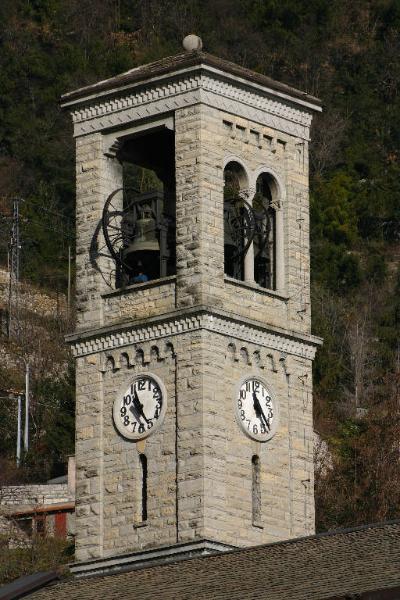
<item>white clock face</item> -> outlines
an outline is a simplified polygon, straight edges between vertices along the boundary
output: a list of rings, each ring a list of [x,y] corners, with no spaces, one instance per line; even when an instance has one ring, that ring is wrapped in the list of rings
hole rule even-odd
[[[236,416],[238,422],[240,426],[246,434],[253,439],[263,442],[269,440],[275,434],[278,424],[278,405],[266,383],[258,377],[250,376],[242,380],[238,387],[235,400]]]
[[[166,390],[161,380],[155,375],[149,373],[145,373],[136,376],[127,388],[115,399],[113,409],[113,417],[115,425],[119,432],[127,439],[136,440],[144,439],[153,433],[161,424],[164,418],[166,410]]]

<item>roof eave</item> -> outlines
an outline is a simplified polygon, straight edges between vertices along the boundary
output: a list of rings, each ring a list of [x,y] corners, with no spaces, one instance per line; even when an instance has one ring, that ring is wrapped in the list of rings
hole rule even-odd
[[[160,66],[152,71],[152,65],[157,65],[157,63],[145,65],[104,81],[69,92],[61,97],[61,107],[70,108],[103,98],[128,91],[147,84],[182,75],[189,72],[198,71],[208,72],[231,81],[250,87],[259,91],[302,106],[307,110],[318,112],[322,110],[320,100],[306,93],[276,81],[264,75],[252,72],[247,69],[205,53],[193,52],[183,56],[172,57],[177,59],[176,64],[159,61]]]

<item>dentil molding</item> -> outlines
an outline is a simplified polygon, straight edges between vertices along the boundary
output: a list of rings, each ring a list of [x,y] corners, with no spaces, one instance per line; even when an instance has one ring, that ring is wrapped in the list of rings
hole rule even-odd
[[[111,98],[93,98],[85,105],[72,111],[75,136],[79,136],[118,127],[146,118],[151,118],[199,103],[203,103],[261,124],[303,139],[308,139],[312,116],[311,111],[282,98],[274,98],[266,92],[256,91],[241,81],[235,81],[233,77],[228,81],[216,73],[187,72],[166,81],[144,84],[136,90],[128,92],[118,92]]]
[[[76,358],[99,352],[121,348],[142,342],[151,341],[200,330],[207,331],[278,351],[282,353],[296,356],[312,360],[320,342],[319,338],[298,334],[283,333],[264,327],[258,327],[240,320],[234,319],[228,316],[217,315],[210,312],[200,312],[193,314],[188,314],[148,324],[119,326],[118,330],[81,334],[74,334],[67,339],[71,344],[73,354]]]

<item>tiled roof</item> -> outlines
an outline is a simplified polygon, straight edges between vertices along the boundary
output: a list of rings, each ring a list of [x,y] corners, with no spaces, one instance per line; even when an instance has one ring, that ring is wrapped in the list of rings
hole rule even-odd
[[[112,575],[60,582],[29,595],[32,600],[92,600],[100,598],[106,600],[153,600],[157,598],[164,600],[251,600],[256,599],[277,600],[318,600],[351,594],[400,586],[400,521],[303,538],[245,549],[231,551],[221,554],[185,560]]]
[[[15,510],[16,506],[9,516],[15,518],[25,516],[33,515],[42,513],[65,512],[67,511],[70,512],[74,511],[75,507],[75,502],[66,502],[62,503],[57,503],[41,505],[31,506],[19,507]]]
[[[149,64],[143,65],[111,78],[73,91],[62,96],[62,104],[85,98],[94,94],[103,94],[108,91],[138,83],[156,77],[169,74],[182,69],[204,65],[226,72],[230,74],[282,93],[317,105],[321,104],[320,100],[306,93],[274,80],[267,76],[253,71],[205,52],[193,51],[167,57]]]

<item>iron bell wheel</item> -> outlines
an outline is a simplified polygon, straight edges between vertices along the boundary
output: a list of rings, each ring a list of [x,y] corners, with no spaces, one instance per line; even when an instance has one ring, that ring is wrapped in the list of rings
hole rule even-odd
[[[239,260],[245,255],[253,239],[256,232],[254,212],[250,204],[240,197],[233,198],[224,200],[224,245],[228,251],[228,247],[232,253],[232,260]]]
[[[126,218],[126,211],[124,211],[124,198],[118,198],[118,194],[124,194],[124,188],[118,188],[109,195],[105,203],[102,214],[102,230],[107,248],[111,256],[117,264],[123,266],[122,251],[125,237],[129,233],[125,230],[129,229],[129,224]],[[133,227],[133,223],[130,225]]]

